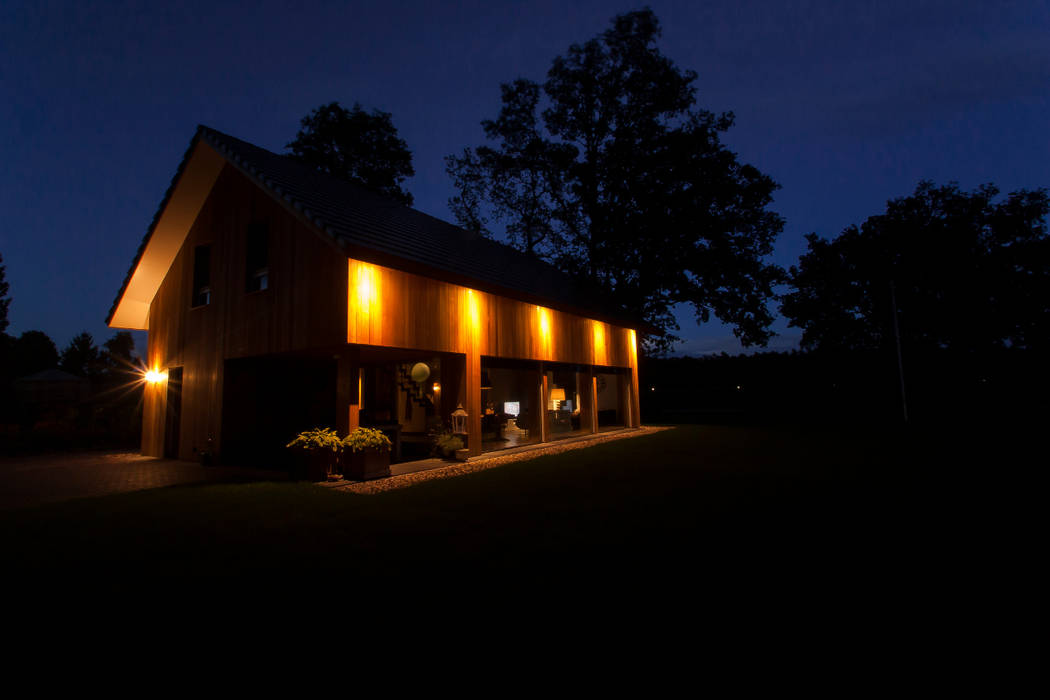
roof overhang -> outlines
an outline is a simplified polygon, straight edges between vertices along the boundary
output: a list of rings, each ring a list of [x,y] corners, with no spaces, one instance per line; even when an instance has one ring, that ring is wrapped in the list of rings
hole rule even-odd
[[[226,161],[224,157],[200,138],[195,138],[169,190],[139,251],[107,322],[110,327],[140,330],[147,330],[150,305],[169,270]]]

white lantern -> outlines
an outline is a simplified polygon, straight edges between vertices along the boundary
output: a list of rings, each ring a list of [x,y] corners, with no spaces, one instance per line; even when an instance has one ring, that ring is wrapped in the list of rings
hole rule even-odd
[[[458,434],[465,434],[468,432],[467,425],[468,414],[464,409],[460,403],[451,415],[453,429],[453,433]]]

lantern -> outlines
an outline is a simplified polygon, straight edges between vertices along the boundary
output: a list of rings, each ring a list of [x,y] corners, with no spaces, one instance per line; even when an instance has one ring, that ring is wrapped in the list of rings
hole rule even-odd
[[[453,433],[458,434],[465,434],[468,432],[467,425],[468,414],[464,409],[460,403],[456,410],[452,412],[451,417],[452,421]]]

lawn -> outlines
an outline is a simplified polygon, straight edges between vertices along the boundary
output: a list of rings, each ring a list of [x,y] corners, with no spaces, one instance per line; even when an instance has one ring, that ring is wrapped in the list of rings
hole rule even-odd
[[[394,581],[424,587],[435,581],[508,579],[555,583],[573,580],[668,580],[734,570],[789,576],[796,565],[867,566],[869,562],[915,555],[928,518],[928,482],[921,467],[938,451],[937,441],[880,430],[856,432],[714,426],[680,426],[675,429],[372,496],[333,492],[305,483],[224,484],[177,487],[0,512],[0,540],[8,570],[22,579],[70,574],[131,582],[167,577],[190,578],[236,575],[263,581],[275,577],[336,573],[341,587],[382,587]]]

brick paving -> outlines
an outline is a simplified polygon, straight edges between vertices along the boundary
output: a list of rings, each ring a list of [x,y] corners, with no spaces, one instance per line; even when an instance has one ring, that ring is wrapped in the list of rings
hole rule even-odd
[[[203,466],[197,463],[147,457],[131,452],[72,452],[0,459],[0,510],[79,498],[92,497],[192,483],[263,480],[280,480],[287,477],[283,472],[226,466]]]

